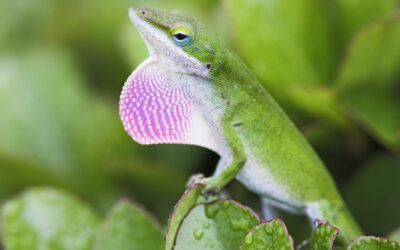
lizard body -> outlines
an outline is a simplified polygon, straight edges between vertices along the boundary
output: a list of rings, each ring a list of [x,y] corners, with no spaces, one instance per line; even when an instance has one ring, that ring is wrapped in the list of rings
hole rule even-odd
[[[312,222],[317,219],[329,222],[341,229],[340,237],[345,243],[362,233],[347,210],[327,170],[317,155],[299,131],[239,57],[231,51],[213,35],[207,32],[195,20],[177,14],[157,11],[144,8],[130,8],[130,16],[149,49],[149,58],[138,67],[128,79],[121,94],[120,107],[120,115],[126,131],[137,142],[143,144],[176,143],[197,145],[211,149],[222,157],[213,177],[200,179],[208,191],[215,191],[221,189],[235,177],[249,189],[261,196],[265,203],[293,212],[306,214]]]

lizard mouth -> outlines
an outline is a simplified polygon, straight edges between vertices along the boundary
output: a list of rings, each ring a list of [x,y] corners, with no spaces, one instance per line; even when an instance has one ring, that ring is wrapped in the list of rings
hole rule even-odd
[[[144,20],[138,13],[140,13],[142,9],[138,8],[131,7],[129,10],[129,16],[133,24],[134,24],[145,43],[151,57],[156,54],[159,54],[162,48],[166,46],[165,41],[169,40],[163,32],[156,28],[152,25]]]

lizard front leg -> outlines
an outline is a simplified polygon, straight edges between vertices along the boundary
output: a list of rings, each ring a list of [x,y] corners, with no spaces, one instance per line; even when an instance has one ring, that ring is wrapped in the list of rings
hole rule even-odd
[[[232,126],[228,125],[231,123],[226,122],[223,129],[224,133],[223,134],[225,142],[229,150],[230,155],[230,159],[229,163],[225,163],[227,159],[222,159],[215,174],[211,177],[195,180],[194,181],[205,185],[204,193],[216,192],[220,190],[236,177],[236,176],[241,170],[245,164],[246,158],[244,153],[243,146],[237,133]],[[223,122],[220,123],[224,124]]]

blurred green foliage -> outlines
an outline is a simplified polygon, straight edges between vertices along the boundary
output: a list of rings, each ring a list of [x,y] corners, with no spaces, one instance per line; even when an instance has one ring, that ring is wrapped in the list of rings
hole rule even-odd
[[[167,10],[178,10],[194,17],[215,32],[239,54],[295,122],[313,145],[335,178],[350,208],[367,233],[384,237],[400,225],[399,191],[400,143],[400,0],[191,0],[159,0],[71,1],[51,0],[23,1],[2,0],[0,4],[0,205],[28,187],[49,186],[69,191],[91,205],[96,211],[90,213],[104,216],[116,201],[123,197],[139,201],[165,225],[167,217],[183,191],[187,178],[195,172],[212,173],[218,157],[204,149],[180,145],[138,146],[125,134],[118,116],[118,98],[124,82],[130,73],[148,54],[135,28],[129,22],[127,7],[140,5]],[[296,242],[304,240],[305,225],[298,217],[282,215]],[[234,182],[230,187],[231,195],[258,210],[258,199]],[[122,224],[111,213],[107,230],[119,230],[127,225]],[[123,204],[113,212],[129,213],[131,208]],[[21,204],[33,196],[27,195],[13,202]],[[97,224],[97,215],[93,215],[90,223]],[[49,202],[49,195],[43,202]],[[35,195],[41,196],[40,189]],[[14,233],[6,230],[4,234]]]
[[[127,249],[138,250],[147,249],[162,250],[164,245],[163,235],[160,226],[142,210],[137,207],[132,205],[127,201],[120,201],[110,213],[100,230],[96,238],[96,241],[94,249],[99,250]]]
[[[165,243],[159,224],[140,207],[126,200],[122,200],[117,203],[106,218],[100,224],[97,214],[84,203],[70,194],[59,190],[47,188],[32,188],[21,195],[7,202],[2,211],[1,218],[4,229],[4,244],[6,249],[20,250],[35,249],[49,250],[88,249],[100,250],[117,249],[144,249],[149,250],[196,249],[213,250],[272,249],[289,250],[294,249],[294,242],[288,231],[284,222],[278,218],[265,222],[249,208],[231,200],[222,199],[217,196],[210,196],[206,197],[202,195],[203,185],[195,185],[187,190],[180,199],[168,223]],[[334,245],[335,240],[340,230],[327,224],[316,221],[317,225],[309,237],[295,249],[325,250],[342,249],[346,246]],[[372,236],[364,236],[354,239],[345,249],[398,250],[400,246],[394,241],[388,239]]]
[[[91,249],[99,221],[99,219],[92,210],[70,195],[59,191],[41,189],[35,188],[10,201],[4,206],[3,217],[5,228],[4,232],[5,244],[6,249],[22,250],[27,249],[69,249],[84,250]]]

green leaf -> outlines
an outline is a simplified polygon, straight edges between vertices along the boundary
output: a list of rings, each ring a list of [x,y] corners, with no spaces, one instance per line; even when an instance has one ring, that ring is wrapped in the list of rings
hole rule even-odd
[[[370,24],[386,16],[396,9],[399,5],[399,0],[378,0],[380,1],[372,0],[338,0],[337,3],[340,35],[342,40],[342,44],[346,45],[356,32]]]
[[[273,219],[273,220],[254,227],[245,237],[239,249],[242,250],[265,249],[274,249],[287,250],[294,249],[293,244],[293,240],[289,234],[285,225],[280,219]]]
[[[200,204],[194,207],[187,215],[180,226],[176,238],[174,250],[189,249],[193,250],[200,249],[204,250],[207,249],[229,250],[238,248],[241,241],[249,230],[254,226],[260,223],[260,219],[250,209],[232,201],[226,200],[218,200],[213,202],[205,204]]]
[[[348,246],[347,250],[398,250],[400,249],[400,245],[393,241],[392,241],[382,238],[371,236],[363,236],[358,238],[354,241]]]
[[[127,249],[134,250],[140,250],[144,249],[153,250],[162,250],[164,244],[163,235],[160,226],[144,211],[140,208],[127,201],[120,201],[110,213],[104,223],[97,236],[95,247],[96,250],[123,250]]]
[[[292,99],[287,93],[289,88],[296,85],[309,86],[328,82],[332,77],[338,58],[336,51],[336,45],[333,22],[331,22],[333,1],[309,0],[304,1],[290,0],[254,0],[250,1],[244,0],[232,0],[227,2],[228,10],[234,36],[234,43],[240,54],[261,81],[280,103],[286,104]]]
[[[295,102],[304,110],[316,117],[320,117],[323,122],[330,124],[338,125],[341,127],[349,127],[349,123],[348,119],[344,116],[337,104],[334,91],[332,89],[325,86],[317,85],[319,86],[294,86],[290,88],[288,93]]]
[[[399,4],[397,0],[341,0],[337,1],[321,0],[308,0],[304,1],[288,0],[271,0],[267,1],[259,0],[231,0],[227,2],[227,7],[231,29],[234,39],[233,43],[240,54],[260,80],[285,109],[292,112],[299,108],[314,115],[320,116],[321,108],[308,105],[308,99],[298,99],[289,90],[295,86],[302,88],[331,83],[336,77],[337,70],[348,42],[359,29],[393,12]],[[321,106],[333,110],[323,110],[322,119],[333,113],[336,119],[339,114],[334,106]],[[307,101],[303,105],[302,101]]]
[[[30,186],[51,185],[64,187],[68,187],[68,183],[55,176],[50,173],[41,165],[31,161],[16,159],[12,157],[4,156],[0,154],[0,201],[5,199],[12,194],[16,193],[22,188]],[[46,176],[46,178],[42,177]]]
[[[32,50],[0,56],[0,115],[2,119],[0,126],[0,153],[3,157],[27,163],[24,176],[37,176],[35,166],[41,167],[42,179],[42,184],[55,184],[59,187],[66,187],[92,200],[108,200],[114,191],[106,171],[107,166],[115,156],[119,154],[118,148],[121,144],[125,144],[124,140],[129,141],[120,124],[118,113],[98,98],[85,87],[86,84],[70,53],[60,48],[50,46],[45,48],[37,48]],[[17,168],[12,178],[12,168],[8,168],[10,179],[18,179]]]
[[[28,191],[6,203],[2,210],[2,225],[4,232],[4,243],[6,249],[15,250],[33,250],[37,249],[46,250],[61,250],[66,249],[82,250],[91,249],[98,224],[98,219],[91,209],[71,195],[57,190],[40,188],[36,188]]]
[[[175,206],[174,210],[170,218],[169,218],[166,236],[166,250],[170,250],[174,248],[175,242],[179,228],[182,222],[191,209],[197,205],[206,202],[210,202],[216,199],[216,197],[210,196],[206,198],[201,193],[205,185],[196,185],[187,189]]]
[[[339,100],[345,108],[347,112],[376,138],[389,148],[400,153],[400,116],[397,115],[400,108],[400,84],[399,80],[400,72],[400,35],[400,14],[398,16],[382,21],[361,32],[354,41],[348,53],[347,58],[341,69],[340,75],[338,80]]]
[[[330,250],[333,248],[333,244],[339,232],[340,231],[336,228],[332,226],[327,223],[323,223],[317,222],[319,223],[317,227],[313,230],[309,239],[300,245],[297,249],[318,250]]]
[[[346,202],[353,213],[356,219],[367,234],[378,235],[385,235],[398,226],[400,219],[400,193],[400,184],[399,180],[400,172],[400,159],[390,155],[383,154],[370,159],[365,166],[362,166],[356,174],[352,182],[350,182],[345,192]]]

